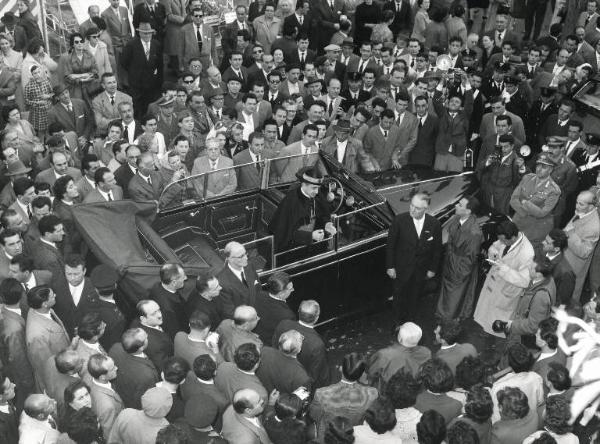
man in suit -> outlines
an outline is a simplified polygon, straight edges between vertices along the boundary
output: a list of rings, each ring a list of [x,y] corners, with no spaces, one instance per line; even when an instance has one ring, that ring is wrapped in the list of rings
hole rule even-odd
[[[290,296],[294,290],[293,284],[288,274],[284,272],[277,272],[269,277],[264,291],[260,291],[256,295],[255,309],[259,317],[259,321],[254,331],[264,343],[269,344],[272,342],[273,335],[276,328],[281,321],[285,319],[295,321],[296,317],[295,313],[291,310],[286,301]]]
[[[285,27],[287,23],[296,29],[296,36],[306,36],[307,46],[308,48],[308,36],[311,32],[316,24],[314,15],[310,10],[310,3],[306,0],[302,0],[296,3],[295,13],[284,18],[283,26]]]
[[[20,233],[11,228],[6,228],[0,234],[0,243],[2,247],[0,254],[0,280],[10,277],[10,264],[12,259],[23,252],[23,241]]]
[[[301,141],[292,143],[283,148],[279,155],[282,159],[275,162],[274,167],[282,182],[287,182],[294,181],[298,172],[301,168],[313,165],[318,161],[318,148],[314,142],[317,140],[318,128],[315,124],[310,123],[303,126],[302,133],[302,137]],[[310,108],[317,107],[317,102]],[[293,135],[290,135],[290,141]]]
[[[188,331],[188,314],[185,309],[185,301],[180,291],[183,287],[187,277],[182,267],[177,264],[164,264],[160,270],[160,282],[155,284],[150,291],[149,298],[157,303],[160,307],[163,319],[162,328],[170,337],[172,341],[178,331]]]
[[[362,103],[368,101],[371,97],[369,93],[361,89],[362,83],[362,77],[360,73],[356,72],[349,72],[346,77],[347,83],[347,88],[342,91],[340,95],[345,99],[342,105],[345,111],[349,111],[351,107],[357,108]]]
[[[125,331],[122,336],[121,342],[116,344],[110,349],[109,354],[118,368],[117,376],[114,381],[114,385],[115,389],[122,399],[124,407],[141,409],[141,398],[147,389],[155,386],[160,380],[159,372],[153,363],[144,352],[147,345],[148,336],[146,332],[140,328],[132,328]]]
[[[139,328],[145,332],[147,336],[147,345],[144,351],[147,356],[152,362],[158,371],[162,371],[167,358],[173,355],[174,348],[172,338],[162,329],[163,321],[163,317],[161,308],[154,300],[144,299],[137,303],[136,308],[137,312],[137,316],[131,323],[131,328]]]
[[[104,436],[109,436],[113,423],[120,412],[125,408],[122,399],[113,387],[111,382],[117,377],[117,367],[113,359],[101,352],[90,357],[87,366],[88,371],[92,379],[90,386],[90,393],[92,405],[92,409],[98,418],[99,423],[102,428]]]
[[[533,148],[534,152],[539,152],[542,146],[538,144],[538,137],[540,130],[550,116],[557,113],[558,107],[554,100],[556,89],[547,87],[540,88],[540,98],[534,101],[530,108],[526,119],[527,127],[526,141]]]
[[[426,214],[430,201],[430,196],[424,193],[417,193],[412,197],[409,211],[396,216],[389,230],[386,252],[387,275],[394,281],[394,295],[393,304],[395,321],[419,319],[423,312],[420,308],[422,293],[426,282],[438,275],[442,250],[441,227],[439,222],[432,216]]]
[[[348,64],[347,63],[346,73],[357,72],[364,76],[365,69],[369,68],[373,69],[376,74],[376,78],[381,71],[381,69],[372,57],[372,46],[371,42],[363,42],[360,48],[360,58],[358,59],[350,60]]]
[[[212,27],[203,23],[203,18],[204,14],[201,8],[195,8],[192,12],[193,23],[185,24],[181,29],[181,34],[179,46],[179,67],[180,71],[184,71],[192,58],[199,58],[202,64],[205,69],[214,64],[217,59],[215,44]]]
[[[232,403],[223,414],[223,422],[222,435],[228,442],[262,444],[272,444],[264,427],[261,422],[260,416],[264,409],[264,404],[265,400],[255,391],[251,389],[243,389],[236,392],[233,397]]]
[[[35,287],[28,292],[27,299],[30,310],[27,317],[26,326],[26,338],[28,357],[33,369],[38,390],[43,390],[45,387],[43,377],[43,372],[46,361],[52,356],[69,347],[70,343],[69,337],[62,322],[52,308],[56,302],[56,296],[50,287],[44,285]]]
[[[320,147],[320,151],[331,156],[348,170],[354,173],[361,171],[362,167],[368,156],[363,149],[362,142],[350,136],[352,129],[349,121],[339,119],[333,126],[334,135],[324,138]]]
[[[80,199],[84,199],[88,194],[96,188],[96,184],[94,179],[96,171],[100,168],[101,164],[96,154],[92,153],[84,155],[81,161],[81,168],[83,175],[75,184],[78,190]]]
[[[398,162],[397,152],[403,148],[399,142],[401,138],[400,128],[394,124],[395,116],[394,111],[390,109],[385,109],[381,114],[379,124],[372,127],[367,131],[363,141],[365,151],[370,156],[376,170],[384,171],[393,168],[393,155],[396,154],[395,160]],[[414,130],[418,130],[415,126]]]
[[[101,82],[104,92],[97,95],[92,101],[92,107],[94,114],[97,134],[103,134],[108,130],[108,126],[111,121],[120,119],[120,115],[118,107],[119,103],[126,102],[133,104],[131,96],[122,92],[117,90],[117,79],[114,73],[104,73],[101,78]]]
[[[488,113],[483,116],[479,130],[479,134],[482,139],[486,138],[488,135],[496,133],[495,122],[496,117],[503,115],[507,115],[511,118],[513,135],[520,140],[525,140],[525,131],[522,118],[506,110],[504,99],[500,96],[496,96],[489,99],[492,112]]]
[[[413,150],[409,153],[408,160],[408,164],[433,167],[435,152],[435,143],[437,136],[439,121],[438,117],[433,113],[429,113],[429,99],[425,96],[419,96],[414,100],[414,105],[418,122],[417,127],[418,128],[417,139]]]
[[[87,9],[88,14],[89,18],[82,22],[79,27],[79,31],[84,37],[88,29],[93,28],[94,24],[92,20],[94,17],[98,17],[100,14],[99,6],[95,5],[90,5]]]
[[[75,350],[70,349],[66,349],[48,358],[45,365],[43,374],[45,393],[57,402],[57,411],[61,411],[65,408],[64,395],[65,388],[76,382],[82,382],[79,373],[82,373],[84,361]]]
[[[586,144],[582,138],[583,125],[580,121],[571,119],[568,124],[568,138],[565,144],[565,154],[567,157],[575,162],[574,159],[578,159],[581,154],[585,152],[586,148]]]
[[[595,29],[597,20],[599,16],[597,9],[597,4],[595,0],[588,0],[586,6],[586,10],[581,12],[578,17],[576,24],[577,27],[582,27],[587,31],[585,32]]]
[[[140,117],[146,112],[148,105],[158,98],[160,94],[160,87],[162,83],[163,65],[163,60],[162,47],[160,41],[153,37],[155,30],[149,22],[142,22],[137,29],[138,35],[126,44],[123,50],[121,61],[121,66],[126,70],[129,81],[129,92],[132,98],[134,109],[137,116]],[[145,4],[141,4],[137,6],[146,8]],[[160,4],[156,6],[161,6],[164,12],[164,6]]]
[[[568,99],[563,99],[559,104],[557,113],[549,116],[539,130],[537,141],[540,147],[546,144],[548,137],[552,136],[567,137],[568,133],[568,123],[575,109],[575,103]]]
[[[521,40],[519,36],[512,31],[507,30],[508,20],[507,15],[503,14],[496,14],[495,29],[489,31],[484,34],[494,41],[496,46],[501,48],[503,42],[508,41],[512,41],[515,45],[515,49],[519,51]]]
[[[130,181],[137,174],[137,161],[141,155],[140,149],[135,145],[129,145],[126,150],[126,155],[127,161],[123,164],[115,171],[114,176],[117,184],[122,188],[125,198],[129,198],[129,193],[128,186]]]
[[[127,8],[120,5],[120,0],[110,0],[110,5],[101,13],[101,17],[105,20],[108,34],[110,35],[115,55],[118,73],[113,74],[117,74],[122,85],[127,83],[127,79],[125,78],[121,69],[121,59],[123,48],[132,37],[132,32],[129,19],[129,12]]]
[[[316,26],[315,33],[315,38],[311,40],[311,48],[315,50],[322,48],[329,44],[334,33],[339,30],[340,17],[347,14],[347,8],[343,0],[319,0],[310,5],[315,17]]]
[[[300,66],[300,70],[304,70],[306,63],[313,63],[316,57],[316,52],[309,48],[309,37],[307,32],[303,31],[296,36],[297,47],[294,50],[286,54],[288,63]],[[297,20],[296,15],[294,14],[284,19],[290,21]],[[326,51],[332,45],[324,47]]]
[[[55,425],[56,421],[51,415],[55,414],[56,404],[51,398],[44,394],[32,394],[26,399],[24,409],[20,419],[19,430],[19,442],[36,443],[54,443],[58,442],[60,434]]]
[[[233,168],[233,160],[221,154],[221,150],[219,144],[216,139],[208,139],[206,142],[206,155],[201,156],[196,159],[192,168],[191,174],[196,175],[208,173],[194,181],[194,186],[199,196],[212,197],[230,194],[234,192],[237,188],[237,180],[235,171]]]
[[[38,285],[50,285],[53,279],[51,271],[34,269],[34,263],[32,258],[24,254],[16,254],[11,260],[9,266],[9,276],[17,280],[26,291]],[[26,318],[28,306],[23,298],[20,305],[23,317]],[[5,228],[5,232],[11,230]]]
[[[59,84],[54,89],[54,96],[58,101],[48,112],[48,125],[58,121],[64,127],[65,131],[74,131],[79,137],[80,144],[85,141],[89,140],[93,133],[94,119],[88,106],[83,100],[70,97],[69,90],[65,84]]]
[[[0,326],[0,359],[5,364],[4,373],[17,386],[15,402],[17,408],[22,409],[26,397],[35,391],[35,381],[32,367],[27,355],[26,336],[24,313],[21,308],[20,304],[24,294],[24,289],[19,281],[13,279],[5,279],[0,285],[0,290],[3,295],[3,305],[0,309],[0,315],[2,319]]]
[[[521,63],[521,59],[520,55],[515,55],[516,44],[509,40],[505,40],[502,44],[502,52],[498,53],[492,54],[488,60],[484,73],[485,76],[491,76],[495,68],[498,64],[502,65],[509,64],[517,64]]]
[[[544,254],[550,261],[552,265],[552,274],[556,287],[556,300],[558,305],[563,304],[568,306],[571,302],[571,296],[575,287],[575,282],[576,278],[571,266],[564,256],[564,251],[568,245],[568,237],[564,231],[555,228],[548,234],[542,244]]]
[[[165,205],[168,205],[179,192],[179,187],[176,185],[172,186],[164,181],[163,177],[159,172],[154,170],[154,160],[153,153],[148,151],[141,154],[137,161],[137,172],[130,180],[128,186],[129,197],[136,202],[154,201],[158,203],[161,208]],[[176,182],[182,178],[185,173],[183,170],[178,170],[173,174],[171,183]],[[168,185],[169,187],[166,193],[162,193]]]
[[[572,295],[573,302],[579,302],[584,283],[586,279],[596,245],[600,236],[600,220],[595,207],[597,200],[593,192],[589,191],[581,191],[577,197],[576,203],[575,214],[563,229],[568,238],[568,245],[564,252],[565,258],[571,266],[576,277],[575,288]]]
[[[134,119],[134,110],[132,102],[125,101],[117,104],[117,108],[119,113],[122,129],[122,137],[130,143],[128,144],[133,144],[136,139],[143,133],[143,129],[140,123]]]
[[[133,14],[133,21],[132,19],[133,26],[136,31],[140,32],[138,28],[141,23],[148,23],[156,31],[157,37],[161,42],[163,41],[167,16],[165,7],[163,3],[159,3],[152,0],[146,0],[139,3],[134,7]]]
[[[218,280],[222,287],[220,295],[217,301],[218,307],[222,318],[232,318],[235,308],[240,305],[245,305],[254,306],[257,292],[260,291],[260,284],[255,269],[248,261],[248,256],[244,246],[236,242],[229,242],[225,247],[224,252],[226,256],[226,264],[217,275]]]
[[[94,174],[95,188],[87,194],[83,203],[106,202],[123,199],[123,191],[121,187],[116,184],[115,176],[107,167],[100,167]]]
[[[53,186],[57,178],[66,175],[68,175],[76,181],[82,177],[81,172],[74,168],[69,166],[67,158],[64,152],[58,151],[54,151],[49,156],[49,160],[52,166],[45,170],[40,172],[36,177],[36,183],[46,182],[51,186]]]
[[[388,0],[383,5],[383,10],[391,10],[394,14],[394,20],[389,27],[393,34],[395,39],[400,32],[409,34],[412,29],[417,8],[416,3],[412,3],[408,0]]]
[[[17,85],[16,84],[13,72],[6,68],[0,67],[0,105],[5,106],[15,103],[15,93]]]
[[[279,92],[285,97],[291,97],[292,94],[299,94],[304,97],[305,93],[305,89],[303,83],[299,80],[301,72],[300,65],[289,63],[291,64],[286,65],[286,79],[280,84],[279,88]]]
[[[243,59],[243,55],[239,50],[235,50],[231,52],[229,59],[230,66],[223,72],[222,77],[223,82],[228,83],[231,78],[236,79],[240,82],[241,86],[241,92],[248,92],[248,86],[249,76],[246,67],[242,66]]]
[[[301,350],[297,357],[298,360],[306,370],[313,382],[313,388],[318,388],[327,386],[337,379],[334,368],[330,364],[325,343],[323,339],[313,327],[317,323],[320,313],[320,307],[317,301],[311,300],[305,300],[300,303],[298,314],[299,321],[287,319],[282,320],[275,329],[271,342],[274,348],[278,346],[281,335],[285,332],[292,330],[297,331],[304,336]]]
[[[13,181],[13,189],[16,196],[16,201],[8,208],[14,209],[23,219],[25,223],[29,223],[32,214],[31,211],[31,202],[36,196],[34,182],[27,177],[20,177]]]
[[[253,344],[259,352],[263,348],[263,343],[253,331],[258,322],[258,316],[256,311],[253,307],[246,305],[238,305],[234,310],[232,319],[225,319],[221,322],[216,331],[219,337],[219,351],[225,361],[230,362],[234,362],[238,348],[244,344]]]
[[[238,189],[243,190],[247,189],[260,188],[261,176],[262,169],[264,165],[263,160],[269,158],[273,158],[272,154],[264,149],[264,134],[257,132],[252,132],[248,138],[249,148],[242,151],[234,156],[233,161],[235,166],[242,165],[247,165],[237,169],[237,177]]]
[[[408,157],[416,144],[418,132],[418,120],[415,115],[407,110],[410,102],[410,97],[406,92],[401,90],[396,96],[395,115],[395,124],[400,130],[400,136],[397,145],[397,149],[392,154],[392,164],[394,168],[398,168],[408,163]]]
[[[52,287],[59,289],[69,288],[64,273],[65,267],[62,251],[57,247],[63,240],[65,236],[64,228],[62,221],[56,216],[52,214],[41,218],[38,223],[38,227],[41,237],[32,246],[31,251],[36,252],[33,256],[35,269],[46,270],[51,271],[53,278]]]
[[[236,20],[226,25],[222,37],[222,43],[223,53],[227,55],[237,47],[237,32],[245,30],[250,34],[250,40],[254,41],[254,31],[251,24],[247,19],[248,15],[247,6],[243,4],[240,4],[235,7]]]

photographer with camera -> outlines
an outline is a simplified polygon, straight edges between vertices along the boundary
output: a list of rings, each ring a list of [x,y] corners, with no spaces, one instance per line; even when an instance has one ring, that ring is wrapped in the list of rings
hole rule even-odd
[[[523,176],[527,171],[524,160],[514,152],[515,140],[511,134],[504,134],[499,136],[497,145],[495,145],[495,150],[484,159],[479,159],[484,162],[479,171],[483,195],[483,201],[490,207],[506,215],[510,215],[510,200],[514,190],[521,180]],[[507,116],[503,116],[504,120],[510,118]],[[498,118],[499,123],[502,120]]]

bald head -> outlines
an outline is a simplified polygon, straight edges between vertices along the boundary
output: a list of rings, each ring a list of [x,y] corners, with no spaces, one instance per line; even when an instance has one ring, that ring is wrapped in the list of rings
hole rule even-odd
[[[245,249],[243,245],[237,242],[232,241],[232,242],[227,243],[224,249],[224,251],[227,257],[239,255],[241,251],[241,253],[245,252]]]
[[[264,402],[256,391],[251,389],[243,389],[238,391],[234,394],[233,403],[234,409],[237,413],[250,418],[258,416],[262,413]]]
[[[299,310],[299,320],[305,323],[312,325],[317,321],[320,314],[320,307],[317,301],[313,300],[305,300],[300,303]]]
[[[250,306],[243,305],[236,307],[234,312],[233,319],[236,325],[241,328],[249,331],[253,330],[256,326],[258,322],[258,316],[256,310]]]
[[[579,193],[576,200],[576,213],[578,216],[582,216],[594,211],[598,202],[595,193],[586,190]]]
[[[289,330],[289,331],[282,333],[279,339],[278,345],[280,351],[289,356],[296,356],[301,352],[302,345],[304,338],[302,334],[295,330]]]
[[[24,409],[27,415],[31,417],[42,421],[47,419],[50,414],[54,413],[55,409],[55,402],[50,398],[44,394],[33,394],[28,396],[24,404]]]
[[[69,375],[73,375],[77,373],[81,370],[83,363],[83,359],[75,350],[68,349],[58,353],[54,358],[55,362],[56,368],[61,374]]]

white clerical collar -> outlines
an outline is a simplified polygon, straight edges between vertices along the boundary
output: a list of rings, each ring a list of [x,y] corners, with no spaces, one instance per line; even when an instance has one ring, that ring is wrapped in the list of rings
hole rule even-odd
[[[549,260],[552,260],[559,256],[561,253],[562,252],[557,252],[559,253],[553,254],[547,253],[546,256]]]
[[[446,346],[442,345],[441,348],[442,349],[449,349],[454,347],[458,344],[455,343],[450,345],[444,345]]]
[[[197,381],[203,384],[210,385],[214,385],[214,381],[213,379],[207,380],[203,380],[197,377],[196,376]]]
[[[299,320],[298,323],[303,326],[309,328],[313,329],[315,328],[311,325],[307,324],[302,321]]]

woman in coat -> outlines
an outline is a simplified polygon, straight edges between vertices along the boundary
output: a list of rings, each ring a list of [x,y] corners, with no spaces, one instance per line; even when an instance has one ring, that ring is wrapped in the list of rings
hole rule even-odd
[[[52,99],[54,96],[50,82],[45,76],[42,68],[38,65],[33,65],[30,69],[31,77],[24,91],[25,104],[29,107],[29,120],[34,128],[38,137],[43,138],[48,126],[48,111],[52,105]]]
[[[50,81],[54,72],[57,70],[58,65],[45,51],[43,40],[35,39],[30,42],[27,48],[27,52],[23,60],[21,67],[21,84],[24,89],[29,82],[32,76],[31,72],[31,68],[34,64],[41,68],[43,77]]]
[[[104,73],[109,72],[114,72],[110,60],[107,48],[105,43],[99,40],[100,31],[96,26],[89,28],[86,32],[85,50],[94,57],[98,71],[98,78],[101,78]]]
[[[428,24],[425,30],[425,46],[429,48],[436,47],[447,48],[448,44],[448,35],[446,26],[444,20],[446,16],[446,8],[436,7],[431,9],[430,14],[431,21]]]
[[[89,52],[85,51],[84,38],[80,33],[77,32],[70,35],[70,41],[71,51],[61,56],[59,60],[59,79],[68,85],[71,97],[82,99],[91,104],[91,93],[95,91],[99,86],[98,78],[98,70],[95,58]]]
[[[428,10],[430,6],[430,0],[418,0],[418,4],[419,8],[415,15],[413,30],[410,38],[417,38],[421,43],[425,43],[425,31],[428,25],[431,21],[429,17]]]
[[[255,38],[257,43],[260,43],[263,47],[265,53],[271,53],[271,45],[281,33],[282,24],[282,20],[274,16],[275,8],[273,4],[265,4],[265,13],[254,20],[253,24],[256,34]]]

